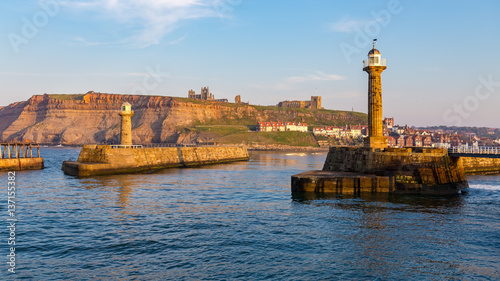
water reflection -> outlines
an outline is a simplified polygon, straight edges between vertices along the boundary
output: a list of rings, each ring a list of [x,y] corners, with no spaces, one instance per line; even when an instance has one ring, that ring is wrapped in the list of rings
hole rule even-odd
[[[340,208],[349,208],[350,204],[345,204],[345,202],[358,202],[363,206],[367,203],[391,203],[396,205],[417,207],[421,210],[433,211],[437,208],[445,207],[452,211],[458,210],[463,204],[466,195],[437,196],[421,195],[412,195],[381,193],[362,193],[359,195],[351,195],[320,193],[292,193],[292,200],[295,202],[305,204],[310,204],[317,200],[328,202]]]
[[[295,155],[295,157],[287,157],[286,153],[280,153],[258,152],[252,152],[251,155],[251,161],[255,161],[257,162],[262,166],[271,167],[275,167],[276,165],[285,166],[283,167],[295,165],[297,162],[296,158],[299,156]]]
[[[312,212],[316,212],[328,210],[331,218],[323,227],[343,242],[347,252],[344,257],[349,268],[356,268],[359,279],[368,279],[419,278],[419,276],[438,276],[444,270],[461,266],[456,261],[458,257],[436,254],[438,248],[448,253],[460,243],[456,233],[464,231],[456,227],[464,221],[462,213],[466,196],[451,196],[443,197],[388,194],[362,194],[362,196],[306,193],[304,194],[293,194],[292,198],[294,211],[298,214],[303,213],[304,206]],[[403,277],[393,270],[397,268],[406,270],[407,275]],[[428,268],[419,267],[419,264],[427,264]],[[332,254],[339,252],[337,248],[332,250]],[[326,230],[316,229],[321,232]]]
[[[170,169],[151,174],[120,175],[80,179],[66,176],[60,171],[62,161],[78,155],[78,150],[44,150],[48,169],[19,173],[21,227],[19,233],[19,254],[23,258],[17,278],[47,280],[95,279],[100,280],[130,279],[153,280],[231,280],[239,278],[254,280],[407,280],[438,280],[473,279],[498,280],[499,182],[471,182],[471,192],[467,196],[442,197],[369,194],[365,196],[351,196],[308,194],[290,196],[290,176],[304,171],[321,169],[326,155],[262,152],[252,152],[251,161],[186,169]]]

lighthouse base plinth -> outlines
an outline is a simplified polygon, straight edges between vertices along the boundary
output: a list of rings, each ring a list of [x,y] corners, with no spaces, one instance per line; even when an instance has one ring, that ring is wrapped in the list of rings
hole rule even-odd
[[[366,147],[378,149],[384,149],[388,147],[388,138],[384,136],[370,136],[364,139],[364,146]]]
[[[386,148],[382,150],[363,147],[331,147],[324,164],[322,171],[312,171],[292,176],[291,187],[292,193],[330,193],[354,195],[383,193],[418,194],[447,195],[458,194],[468,186],[462,161],[459,157],[449,157],[446,149],[417,147],[411,148]]]

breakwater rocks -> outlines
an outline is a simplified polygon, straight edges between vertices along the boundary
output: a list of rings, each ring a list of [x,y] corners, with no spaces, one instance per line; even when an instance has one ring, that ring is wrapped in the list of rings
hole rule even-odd
[[[354,194],[365,192],[409,193],[420,194],[456,194],[462,189],[468,187],[462,162],[460,158],[448,157],[446,150],[426,148],[401,148],[397,149],[387,148],[383,150],[367,148],[335,147],[330,149],[322,171],[312,171],[292,176],[292,192],[318,192],[348,194]]]
[[[99,175],[142,172],[149,172],[161,169],[181,167],[190,167],[239,161],[244,161],[249,159],[249,155],[246,147],[180,147],[146,148],[134,146],[126,147],[103,145],[85,145],[82,149],[77,162],[67,161],[63,162],[62,169],[65,174],[81,177]]]

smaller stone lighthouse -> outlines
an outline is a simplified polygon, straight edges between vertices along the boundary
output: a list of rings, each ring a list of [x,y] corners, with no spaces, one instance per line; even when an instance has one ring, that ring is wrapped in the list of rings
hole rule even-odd
[[[131,104],[127,102],[124,102],[121,106],[121,110],[119,114],[121,117],[121,126],[120,141],[120,145],[132,145],[132,129],[131,118],[134,114],[134,113],[131,109]]]

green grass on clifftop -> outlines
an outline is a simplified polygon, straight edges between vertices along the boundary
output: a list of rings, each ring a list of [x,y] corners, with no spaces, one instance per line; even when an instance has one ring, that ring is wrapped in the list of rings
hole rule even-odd
[[[193,132],[206,133],[210,133],[219,135],[221,137],[229,135],[248,132],[249,128],[247,126],[239,125],[200,125],[189,129]]]
[[[304,147],[307,146],[318,147],[317,143],[311,133],[295,132],[248,132],[242,133],[229,135],[218,139],[218,142],[224,144],[240,144],[253,145],[257,144],[264,145],[271,145],[269,144],[280,145],[300,146]]]
[[[83,98],[85,94],[49,94],[49,97],[53,99],[60,100],[83,100]]]

